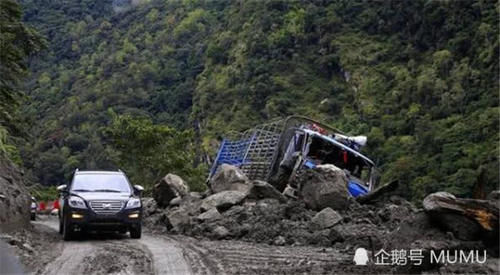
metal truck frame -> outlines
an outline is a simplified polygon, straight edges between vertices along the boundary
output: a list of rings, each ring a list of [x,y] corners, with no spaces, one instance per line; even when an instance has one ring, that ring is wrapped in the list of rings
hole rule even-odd
[[[270,182],[279,190],[294,197],[294,186],[287,185],[302,168],[313,168],[319,164],[333,164],[343,169],[349,176],[349,189],[353,196],[367,193],[374,189],[377,182],[377,173],[375,165],[370,159],[359,152],[359,146],[353,137],[346,136],[342,131],[330,126],[306,117],[298,116],[292,116],[260,125],[240,133],[231,132],[222,141],[209,174],[209,179],[214,175],[220,165],[225,163],[239,167],[250,180],[262,180]],[[359,191],[352,191],[351,187]]]

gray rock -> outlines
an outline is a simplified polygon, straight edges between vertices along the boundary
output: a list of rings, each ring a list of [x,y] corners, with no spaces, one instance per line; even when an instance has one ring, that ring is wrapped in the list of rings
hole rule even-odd
[[[206,221],[212,221],[219,220],[223,217],[222,216],[217,209],[217,208],[214,207],[203,213],[202,213],[196,217],[196,219],[203,222]]]
[[[152,198],[148,197],[150,198],[143,198],[141,199],[143,207],[143,212],[145,217],[150,216],[158,212],[158,207],[156,201]]]
[[[228,237],[230,233],[228,229],[227,229],[223,226],[218,226],[214,228],[213,232],[216,238],[218,239],[222,239]]]
[[[250,213],[248,212],[246,207],[237,205],[232,207],[223,213],[223,216],[228,218],[232,221],[236,221],[236,222],[240,223],[246,220],[250,215]]]
[[[275,239],[273,243],[275,244],[273,245],[282,246],[286,244],[286,239],[282,236],[281,235],[279,236]]]
[[[255,180],[254,182],[253,180],[251,187],[249,191],[249,198],[255,199],[259,199],[268,198],[276,199],[281,202],[286,202],[287,198],[273,186],[270,184],[264,181]]]
[[[153,197],[157,203],[159,207],[165,207],[169,205],[172,199],[176,197],[183,197],[189,194],[189,188],[187,184],[179,176],[169,173],[158,183],[154,186],[153,191]]]
[[[440,208],[438,200],[438,198],[443,198],[450,199],[452,200],[457,198],[453,195],[447,192],[437,192],[429,195],[425,198],[424,199],[422,204],[424,209],[427,211],[431,211],[436,210]]]
[[[497,201],[500,199],[500,190],[495,190],[491,192],[487,197],[487,199]]]
[[[424,209],[434,222],[444,229],[453,233],[456,238],[467,241],[494,239],[498,244],[499,212],[499,206],[490,200],[482,200],[457,198],[450,193],[442,192],[438,192],[429,195],[424,199],[423,204]]]
[[[183,197],[189,194],[189,187],[185,181],[180,177],[174,174],[169,173],[163,180],[164,181],[176,192],[177,196]]]
[[[202,194],[199,192],[190,192],[190,196],[193,198],[198,199],[202,199]]]
[[[176,209],[178,210],[171,211],[167,216],[169,224],[178,232],[182,232],[182,231],[184,227],[189,225],[189,217],[186,212],[180,209]]]
[[[328,207],[319,212],[314,216],[312,220],[312,224],[318,229],[323,230],[321,229],[326,229],[332,227],[337,224],[342,220],[342,216],[334,210]]]
[[[251,187],[251,182],[243,173],[240,169],[234,166],[226,164],[222,164],[218,169],[214,176],[210,180],[210,189],[215,193],[231,190],[235,191],[248,192]]]
[[[274,208],[278,206],[279,206],[280,202],[276,199],[266,198],[267,199],[262,199],[256,202],[256,207],[263,209],[268,208]]]
[[[170,201],[169,205],[172,206],[179,206],[181,204],[182,200],[182,198],[180,197],[176,197]]]
[[[350,195],[347,188],[347,183],[348,181],[345,172],[339,168],[333,165],[328,164],[326,165],[320,165],[315,169],[305,170],[297,176],[296,181],[300,184],[300,189],[299,191],[306,205],[312,209],[318,211],[323,209],[329,207],[335,210],[344,210],[349,205],[350,199]]]
[[[239,191],[223,191],[212,195],[206,198],[202,201],[201,208],[202,211],[206,211],[210,209],[215,207],[220,210],[223,211],[230,208],[231,206],[236,205],[242,203],[247,194]]]

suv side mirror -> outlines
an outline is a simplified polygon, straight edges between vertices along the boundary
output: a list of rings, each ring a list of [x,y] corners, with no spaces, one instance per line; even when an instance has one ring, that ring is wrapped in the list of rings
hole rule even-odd
[[[65,192],[67,192],[67,185],[64,184],[62,185],[57,186],[57,190],[62,193]]]
[[[144,189],[144,187],[140,185],[134,185],[134,188],[137,194],[141,194]]]

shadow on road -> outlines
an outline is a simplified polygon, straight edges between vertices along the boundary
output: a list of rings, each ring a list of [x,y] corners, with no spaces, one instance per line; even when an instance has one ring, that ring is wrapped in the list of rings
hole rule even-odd
[[[76,232],[75,235],[75,239],[72,241],[85,241],[94,240],[98,241],[100,240],[104,241],[111,240],[116,240],[129,239],[129,235],[127,234],[122,234],[117,232],[89,231],[85,231],[81,232]]]
[[[98,241],[117,240],[130,239],[129,235],[125,233],[120,233],[116,231],[84,231],[80,232],[75,232],[75,237],[74,242],[91,241]],[[53,230],[58,231],[59,222],[57,216],[39,215],[37,219],[33,224],[40,224],[45,226]]]

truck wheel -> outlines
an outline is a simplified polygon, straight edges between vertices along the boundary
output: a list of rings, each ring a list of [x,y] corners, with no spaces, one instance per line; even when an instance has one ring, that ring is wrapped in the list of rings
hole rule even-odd
[[[64,218],[63,225],[63,233],[62,231],[63,239],[66,241],[72,240],[74,236],[73,228],[72,230],[71,225],[67,220],[67,218]]]
[[[130,234],[131,238],[136,239],[140,239],[141,237],[141,226],[140,224],[136,227],[131,227],[130,230]]]

